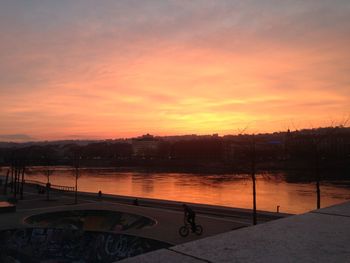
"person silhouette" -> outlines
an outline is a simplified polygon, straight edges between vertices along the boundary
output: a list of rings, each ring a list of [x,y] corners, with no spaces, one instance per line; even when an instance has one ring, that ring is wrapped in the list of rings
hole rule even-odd
[[[196,227],[195,218],[196,214],[195,213],[188,205],[184,204],[182,205],[183,207],[185,220],[191,225],[192,232],[195,232]]]

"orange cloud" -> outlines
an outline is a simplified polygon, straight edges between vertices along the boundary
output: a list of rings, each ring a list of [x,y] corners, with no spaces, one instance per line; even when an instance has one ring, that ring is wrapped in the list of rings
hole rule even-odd
[[[195,8],[189,3],[180,8],[172,6],[177,11],[168,16],[153,16],[156,9],[148,7],[147,12],[138,12],[126,4],[121,9],[134,15],[135,19],[119,14],[113,3],[108,3],[109,8],[96,10],[100,17],[86,7],[86,20],[79,11],[81,6],[76,6],[66,14],[49,5],[41,7],[46,11],[33,18],[28,12],[37,12],[32,9],[24,10],[13,4],[11,12],[21,14],[19,20],[10,25],[11,17],[2,16],[6,23],[0,23],[5,35],[0,47],[2,59],[0,63],[0,109],[0,135],[24,134],[41,139],[61,139],[72,135],[95,138],[133,136],[148,132],[162,135],[192,133],[232,133],[249,124],[249,132],[262,132],[285,129],[292,121],[302,127],[325,125],[349,115],[350,103],[350,75],[349,34],[345,34],[350,26],[343,18],[350,12],[340,4],[338,8],[324,3],[315,4],[318,10],[329,10],[329,21],[330,25],[326,26],[314,6],[287,4],[290,8],[276,11],[269,1],[265,7],[256,2],[252,4],[208,4]],[[45,17],[57,12],[57,24]],[[41,31],[37,25],[42,19],[49,22]],[[168,10],[168,5],[159,3],[158,10]]]

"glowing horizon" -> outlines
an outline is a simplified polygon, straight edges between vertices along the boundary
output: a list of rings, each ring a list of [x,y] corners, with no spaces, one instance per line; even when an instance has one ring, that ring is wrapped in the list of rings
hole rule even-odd
[[[22,3],[11,1],[0,3],[0,31],[2,35],[0,46],[0,141],[8,139],[15,140],[94,139],[132,137],[147,133],[158,135],[197,134],[234,134],[248,126],[247,132],[267,132],[324,126],[343,122],[350,114],[350,2],[345,0],[327,1],[274,1],[197,1],[100,1],[98,7],[96,1],[44,1],[30,0]]]

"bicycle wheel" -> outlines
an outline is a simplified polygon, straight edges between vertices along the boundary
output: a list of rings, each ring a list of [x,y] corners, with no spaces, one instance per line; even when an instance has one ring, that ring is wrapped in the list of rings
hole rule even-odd
[[[197,235],[201,235],[203,231],[203,227],[200,225],[196,225],[195,232]]]
[[[186,226],[182,226],[181,228],[180,226],[179,232],[180,236],[185,237],[189,235],[189,228]]]

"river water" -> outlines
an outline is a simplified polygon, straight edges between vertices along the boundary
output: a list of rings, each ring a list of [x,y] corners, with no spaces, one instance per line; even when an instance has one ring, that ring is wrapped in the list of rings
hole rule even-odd
[[[171,200],[243,208],[252,208],[252,183],[249,175],[217,175],[174,173],[151,173],[129,172],[118,172],[105,169],[81,169],[78,184],[78,191],[95,192],[102,191],[102,193]],[[314,183],[293,183],[287,182],[284,174],[259,174],[257,178],[257,210],[275,211],[278,205],[281,212],[298,214],[316,209],[316,189]],[[350,200],[350,182],[339,182],[334,183],[328,182],[321,182],[321,206],[324,207]],[[75,186],[74,170],[64,167],[56,167],[49,179],[52,184]],[[38,180],[46,183],[45,169],[36,167],[29,170],[26,175],[26,179]]]

